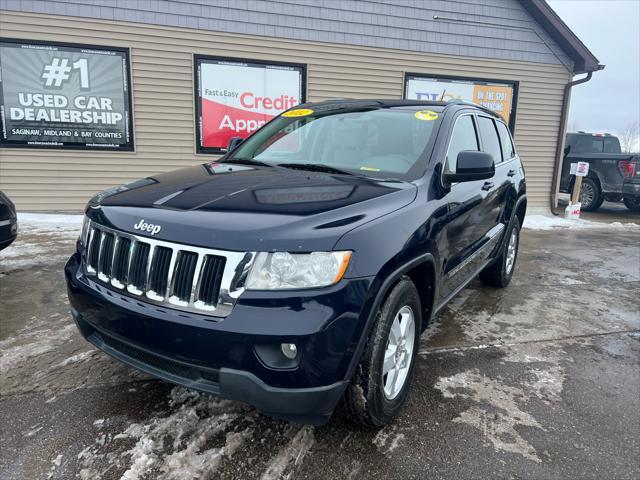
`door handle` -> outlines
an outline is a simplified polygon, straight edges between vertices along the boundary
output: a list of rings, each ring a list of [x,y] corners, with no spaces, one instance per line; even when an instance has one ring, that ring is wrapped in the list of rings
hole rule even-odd
[[[494,183],[492,182],[485,182],[483,186],[482,185],[482,190],[488,191],[489,190],[494,187]]]
[[[516,175],[516,170],[512,170],[514,169],[508,171],[507,176],[512,177]]]

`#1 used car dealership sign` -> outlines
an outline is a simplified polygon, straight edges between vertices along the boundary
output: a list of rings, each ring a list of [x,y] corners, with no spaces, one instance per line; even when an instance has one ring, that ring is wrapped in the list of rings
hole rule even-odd
[[[133,140],[131,130],[128,60],[128,50],[49,43],[10,41],[3,40],[0,44],[0,115],[2,123],[0,143],[4,147],[106,149],[115,150],[133,150]]]
[[[196,99],[198,144],[198,151],[204,153],[220,153],[227,147],[229,139],[233,137],[246,137],[278,114],[304,101],[304,67],[300,65],[237,60],[196,56],[195,61],[198,99]]]

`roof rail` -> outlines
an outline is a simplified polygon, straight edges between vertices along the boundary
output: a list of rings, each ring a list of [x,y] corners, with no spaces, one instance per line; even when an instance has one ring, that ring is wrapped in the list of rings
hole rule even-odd
[[[501,116],[492,110],[479,104],[473,102],[467,101],[460,99],[453,99],[446,102],[447,104],[458,105],[462,105],[471,106],[477,108],[498,118],[502,118]]]

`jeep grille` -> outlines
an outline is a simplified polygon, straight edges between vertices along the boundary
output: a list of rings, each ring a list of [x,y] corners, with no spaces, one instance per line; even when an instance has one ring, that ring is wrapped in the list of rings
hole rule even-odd
[[[244,290],[244,282],[254,257],[253,253],[216,250],[167,242],[122,232],[91,222],[83,256],[84,270],[89,277],[116,290],[135,297],[143,297],[145,301],[177,309],[221,317],[228,316],[237,298]]]

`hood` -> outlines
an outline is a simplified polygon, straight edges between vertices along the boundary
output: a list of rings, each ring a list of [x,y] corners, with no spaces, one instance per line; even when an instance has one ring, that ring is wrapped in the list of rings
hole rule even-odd
[[[416,186],[406,182],[383,182],[361,177],[295,170],[279,167],[258,166],[218,163],[211,163],[162,174],[98,194],[87,211],[92,219],[107,226],[143,236],[152,236],[149,232],[133,229],[140,221],[162,227],[155,230],[153,238],[199,246],[238,251],[270,251],[277,250],[300,251],[331,250],[339,238],[351,229],[401,208],[415,200]]]

